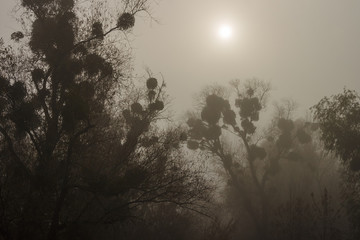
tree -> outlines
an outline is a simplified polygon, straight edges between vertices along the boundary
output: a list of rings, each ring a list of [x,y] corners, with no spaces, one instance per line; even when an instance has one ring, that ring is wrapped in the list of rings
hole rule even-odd
[[[251,138],[255,132],[256,128],[254,122],[259,121],[259,112],[262,108],[262,101],[266,96],[269,90],[269,86],[260,82],[248,81],[244,92],[241,90],[238,84],[234,83],[238,98],[235,101],[236,108],[239,108],[240,126],[236,120],[236,114],[231,108],[229,101],[212,93],[206,97],[206,103],[201,112],[201,119],[190,118],[187,122],[190,128],[189,133],[188,148],[194,150],[199,148],[213,154],[219,158],[229,178],[230,184],[234,186],[240,193],[241,200],[244,207],[248,212],[254,223],[257,232],[260,238],[265,239],[268,237],[267,227],[268,225],[268,210],[265,189],[266,176],[255,167],[255,161],[263,161],[266,157],[266,153],[265,149],[257,145]],[[240,139],[246,152],[246,161],[240,159],[226,151],[224,144],[221,140],[222,128],[230,130],[227,126],[231,127],[234,135]],[[249,180],[241,172],[245,168],[249,168],[251,187],[245,183]],[[249,195],[249,191],[255,191],[258,197],[255,201],[259,201],[259,209]],[[261,173],[262,177],[258,178]]]
[[[335,95],[329,98],[325,97],[316,105],[312,107],[314,113],[314,117],[319,123],[322,133],[322,139],[327,149],[336,153],[345,163],[349,163],[350,168],[355,171],[360,170],[360,96],[354,91],[344,89],[343,93]]]
[[[90,19],[82,19],[74,0],[22,0],[21,4],[31,26],[28,34],[13,33],[12,38],[16,41],[29,41],[15,49],[2,45],[0,52],[1,63],[0,78],[0,166],[0,236],[5,239],[93,239],[108,226],[123,222],[136,216],[136,211],[142,204],[169,202],[198,211],[206,197],[207,186],[203,184],[200,171],[189,167],[181,158],[179,146],[182,132],[176,128],[161,132],[155,125],[164,109],[164,84],[159,84],[156,78],[151,77],[146,81],[147,88],[135,97],[121,94],[124,90],[124,73],[122,67],[126,61],[121,51],[107,39],[112,33],[129,31],[134,26],[136,13],[147,10],[148,0],[123,0],[124,9],[111,27],[104,29],[99,14]],[[90,28],[82,26],[83,22],[91,24]]]
[[[360,98],[357,92],[352,90],[344,89],[342,93],[337,94],[330,97],[325,97],[319,101],[319,103],[312,107],[315,119],[319,124],[322,133],[321,138],[327,150],[334,152],[339,157],[340,157],[345,167],[343,174],[343,192],[349,219],[351,223],[351,229],[350,234],[353,239],[358,239],[360,236],[360,215],[358,210],[360,205],[359,187],[360,174],[359,176],[360,164]]]
[[[238,234],[249,233],[243,238],[271,239],[275,236],[286,238],[276,226],[276,213],[283,205],[294,204],[287,193],[292,190],[289,194],[309,204],[311,190],[323,189],[322,183],[311,188],[309,184],[320,183],[320,168],[323,157],[313,139],[316,134],[317,124],[303,121],[293,121],[290,117],[294,107],[293,102],[287,101],[284,106],[277,105],[278,114],[270,125],[270,129],[261,134],[257,130],[255,124],[260,118],[260,113],[265,104],[265,100],[269,92],[269,85],[258,80],[251,80],[242,85],[237,82],[232,82],[232,86],[237,91],[234,106],[226,99],[213,93],[212,88],[207,95],[203,93],[205,100],[202,106],[200,117],[195,114],[189,118],[187,123],[189,127],[187,144],[189,149],[200,150],[210,154],[220,163],[225,173],[226,189],[226,197],[236,224],[242,228],[243,232]],[[306,189],[307,197],[303,196],[304,192],[295,192],[299,185]],[[294,234],[294,229],[285,229]],[[237,109],[238,115],[233,109],[235,105]],[[305,223],[307,227],[312,228],[309,224]],[[282,214],[292,214],[290,211]],[[247,215],[252,221],[248,220]],[[216,91],[222,93],[225,91]]]

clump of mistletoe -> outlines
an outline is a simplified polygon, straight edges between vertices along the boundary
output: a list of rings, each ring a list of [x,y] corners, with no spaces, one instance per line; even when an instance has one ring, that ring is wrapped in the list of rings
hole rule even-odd
[[[263,159],[267,156],[265,150],[255,144],[250,144],[250,137],[254,134],[256,129],[255,124],[259,119],[259,115],[260,111],[263,107],[259,98],[255,93],[254,89],[249,87],[244,94],[239,94],[237,99],[235,101],[235,107],[238,108],[238,119],[228,100],[214,94],[208,95],[206,99],[206,103],[201,112],[201,119],[191,118],[187,122],[190,128],[189,132],[188,148],[194,150],[198,148],[202,149],[206,149],[218,154],[221,155],[221,150],[222,148],[220,138],[223,129],[229,130],[242,139],[249,154],[248,158],[252,160],[258,159]],[[229,155],[225,158],[229,159]]]
[[[187,122],[189,127],[187,145],[189,149],[196,150],[198,149],[210,152],[220,160],[229,179],[229,183],[240,193],[242,204],[254,221],[255,226],[259,234],[261,239],[267,239],[268,227],[269,205],[266,183],[270,176],[275,174],[280,170],[279,159],[284,158],[295,161],[302,160],[301,153],[301,146],[311,142],[311,137],[308,133],[310,126],[305,124],[296,127],[292,120],[281,118],[277,119],[276,129],[272,132],[274,136],[269,137],[262,140],[255,138],[256,127],[255,125],[259,120],[260,111],[264,108],[264,104],[270,88],[264,82],[254,82],[246,85],[244,90],[240,91],[237,85],[237,96],[232,107],[229,101],[215,94],[211,94],[207,95],[205,103],[201,111],[200,118],[190,117]],[[223,139],[230,136],[225,132],[230,132],[234,138],[240,140],[240,144],[246,152],[246,158],[242,159],[227,151]],[[246,176],[250,177],[250,182],[246,178]]]

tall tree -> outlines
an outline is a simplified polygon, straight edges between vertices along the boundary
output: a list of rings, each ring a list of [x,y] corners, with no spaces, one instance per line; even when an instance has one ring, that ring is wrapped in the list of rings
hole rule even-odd
[[[357,92],[352,90],[344,89],[342,93],[337,94],[330,97],[325,97],[320,100],[319,103],[312,107],[315,120],[318,121],[322,133],[321,138],[327,150],[331,151],[337,155],[341,159],[345,166],[343,182],[343,187],[344,199],[348,212],[349,219],[351,223],[351,228],[350,235],[352,239],[358,239],[360,236],[360,214],[358,210],[360,205],[359,185],[360,179],[360,98]]]
[[[240,123],[238,126],[236,113],[231,108],[229,101],[215,94],[211,93],[206,96],[206,101],[201,111],[201,119],[191,118],[187,122],[190,128],[189,133],[188,148],[195,150],[199,148],[209,152],[218,157],[229,177],[229,181],[240,193],[241,200],[242,204],[254,222],[255,228],[260,238],[264,239],[268,239],[268,210],[265,189],[266,176],[259,172],[255,166],[255,161],[261,161],[267,156],[264,148],[258,146],[255,141],[251,138],[254,133],[256,128],[254,122],[259,121],[259,112],[262,108],[262,101],[267,95],[269,90],[269,86],[259,81],[249,81],[245,87],[245,91],[241,89],[239,83],[233,84],[237,92],[237,98],[235,102],[236,107],[239,108],[239,117]],[[228,151],[221,139],[222,129],[229,130],[240,140],[246,153],[246,161],[239,159]],[[249,169],[251,185],[245,184],[249,179],[241,177],[241,172],[244,166]],[[256,191],[258,198],[254,200],[260,203],[255,205],[248,192]]]
[[[222,88],[207,88],[207,94],[202,93],[205,99],[201,106],[199,117],[195,114],[188,119],[187,123],[189,127],[188,149],[204,151],[210,154],[220,163],[226,175],[229,195],[233,202],[241,212],[241,216],[237,216],[233,213],[237,222],[243,220],[240,225],[246,225],[244,232],[250,233],[246,238],[267,239],[276,239],[275,234],[279,234],[280,228],[274,228],[275,212],[288,198],[286,194],[291,187],[291,180],[287,183],[282,181],[292,179],[286,176],[300,171],[301,173],[314,172],[314,179],[318,170],[320,157],[315,146],[312,141],[311,132],[316,129],[316,124],[299,121],[295,122],[289,118],[294,104],[288,104],[284,107],[277,106],[278,113],[269,130],[260,134],[255,125],[260,118],[260,112],[264,107],[269,90],[269,85],[259,80],[251,80],[242,85],[238,82],[232,82],[232,88],[236,91],[235,103],[231,104],[227,99],[228,95]],[[310,191],[307,198],[303,196],[306,201],[310,200]],[[304,183],[303,189],[311,187]],[[307,224],[309,232],[312,226]],[[303,237],[309,236],[305,231]],[[287,239],[285,235],[276,235],[281,236]],[[305,182],[311,182],[310,178]],[[299,182],[294,185],[301,185]],[[290,232],[294,230],[286,229]],[[315,234],[314,230],[311,234]]]
[[[151,77],[146,81],[147,89],[136,97],[120,95],[124,92],[124,74],[122,65],[126,60],[115,44],[109,44],[109,35],[118,31],[127,32],[134,26],[136,13],[147,10],[148,0],[123,0],[124,9],[112,25],[104,30],[102,21],[95,19],[81,19],[82,13],[77,11],[76,0],[22,0],[21,5],[25,8],[26,23],[30,21],[31,26],[28,35],[18,31],[11,36],[14,41],[28,41],[16,49],[1,45],[0,94],[0,166],[0,201],[2,205],[0,209],[0,235],[5,239],[95,239],[97,231],[101,232],[104,226],[115,224],[136,216],[136,210],[140,204],[170,202],[189,208],[202,205],[198,202],[206,197],[205,190],[200,173],[188,168],[184,162],[179,160],[181,155],[178,149],[181,131],[175,129],[163,132],[156,129],[154,125],[164,108],[164,84]],[[92,24],[85,28],[83,22]],[[99,18],[104,16],[94,15]]]
[[[344,162],[349,163],[351,169],[355,171],[360,170],[360,96],[354,91],[344,89],[343,93],[338,94],[331,97],[325,97],[316,105],[312,107],[314,114],[314,118],[319,122],[322,133],[322,139],[327,149],[334,152],[341,157]]]

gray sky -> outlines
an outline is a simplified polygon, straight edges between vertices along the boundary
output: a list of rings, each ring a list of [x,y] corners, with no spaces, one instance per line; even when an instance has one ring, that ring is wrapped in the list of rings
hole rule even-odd
[[[154,6],[152,12],[155,18],[159,20],[160,24],[150,23],[148,19],[141,19],[136,22],[133,45],[135,58],[135,71],[142,75],[145,67],[149,67],[154,73],[162,73],[167,83],[169,93],[173,99],[173,106],[181,112],[191,108],[193,101],[192,97],[206,85],[217,82],[226,84],[231,79],[245,79],[254,77],[270,81],[273,87],[271,99],[292,98],[299,103],[301,112],[315,104],[324,96],[340,92],[344,86],[360,91],[360,0],[354,0],[244,0],[161,0],[158,6]],[[8,34],[16,30],[9,14],[13,5],[14,0],[0,0],[0,35]],[[223,22],[233,25],[234,37],[226,41],[220,40],[216,34],[217,26]]]

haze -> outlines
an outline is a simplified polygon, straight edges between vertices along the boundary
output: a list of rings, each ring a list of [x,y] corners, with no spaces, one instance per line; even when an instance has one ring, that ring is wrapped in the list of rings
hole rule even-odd
[[[67,0],[1,0],[0,16],[0,240],[44,239],[49,240],[85,239],[204,240],[360,240],[360,65],[360,1],[318,0],[231,1],[225,0]]]
[[[191,104],[191,95],[207,84],[218,82],[224,83],[233,79],[257,78],[270,81],[274,89],[272,95],[275,99],[292,98],[299,103],[302,110],[314,105],[321,97],[336,93],[345,86],[356,90],[360,90],[360,2],[355,0],[350,1],[320,0],[290,1],[286,0],[268,1],[170,1],[161,2],[154,14],[161,21],[162,25],[153,24],[151,28],[147,28],[148,24],[136,31],[142,32],[136,40],[136,52],[137,66],[146,65],[155,71],[162,72],[166,79],[171,95],[175,97],[174,104],[176,108],[187,109]],[[225,44],[218,40],[214,34],[217,24],[222,21],[228,21],[234,24],[234,40]]]
[[[302,112],[317,102],[321,97],[336,93],[345,86],[351,89],[360,90],[360,27],[360,2],[356,0],[341,1],[331,0],[318,0],[290,1],[286,0],[266,1],[250,1],[180,0],[162,0],[152,11],[153,17],[161,23],[156,23],[146,18],[137,22],[134,32],[135,36],[133,46],[135,58],[135,68],[139,75],[144,75],[144,67],[148,67],[155,73],[162,73],[166,81],[169,93],[173,99],[173,106],[179,113],[188,109],[193,105],[193,96],[206,85],[216,83],[225,83],[234,79],[245,79],[254,77],[271,82],[273,87],[272,99],[292,98],[298,103]],[[15,24],[10,12],[13,8],[13,0],[2,0],[0,12],[1,19],[0,32],[10,34],[15,30]],[[220,42],[216,35],[217,27],[224,21],[233,24],[234,34],[232,41]]]

